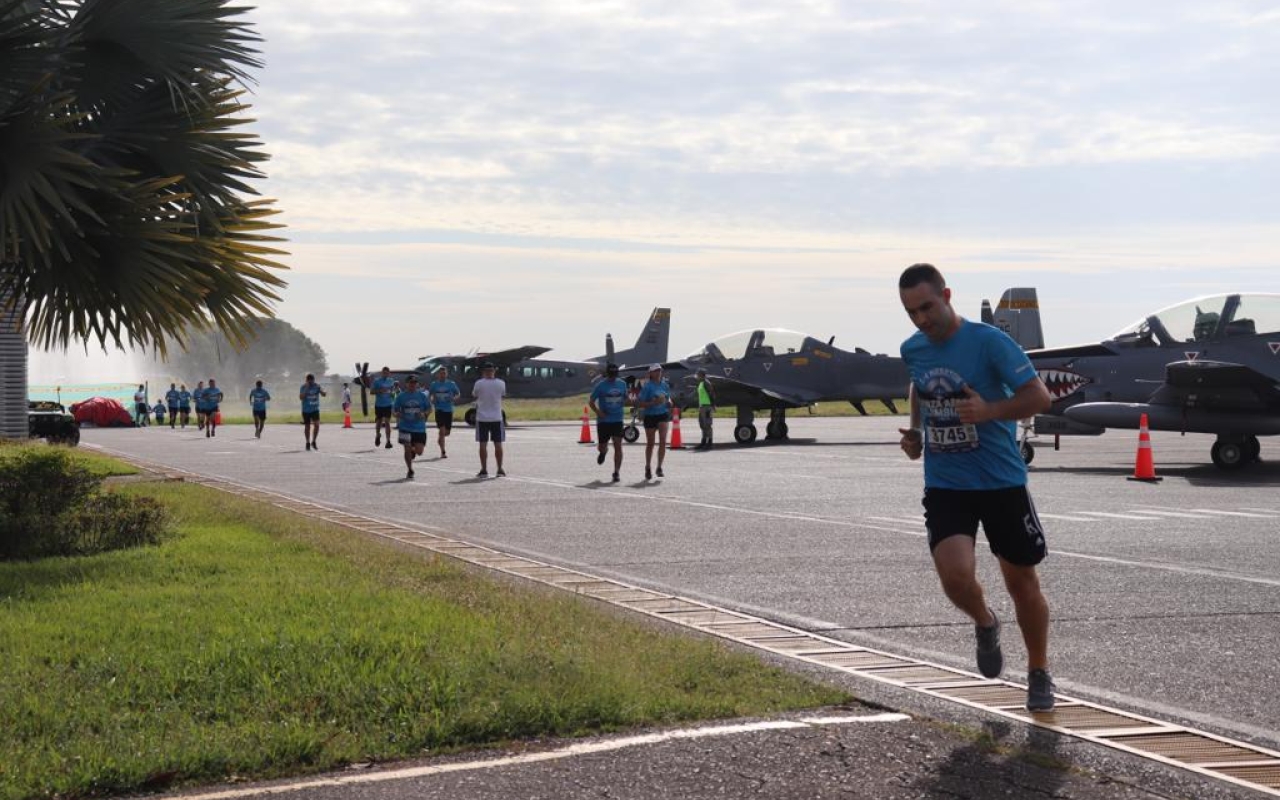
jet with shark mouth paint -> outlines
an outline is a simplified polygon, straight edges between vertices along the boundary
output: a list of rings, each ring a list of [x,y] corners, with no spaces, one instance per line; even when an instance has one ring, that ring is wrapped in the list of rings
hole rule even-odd
[[[1260,460],[1260,436],[1280,434],[1280,294],[1240,293],[1200,297],[1154,312],[1100,343],[1066,347],[1028,349],[1028,354],[1055,401],[1049,414],[1036,417],[1033,428],[1038,435],[1099,435],[1108,427],[1136,429],[1145,413],[1151,429],[1217,434],[1210,454],[1214,464],[1229,471]],[[1033,303],[1018,313],[1039,332],[1038,306]],[[1023,453],[1028,462],[1035,452],[1024,438]],[[1014,335],[1024,347],[1029,343]]]

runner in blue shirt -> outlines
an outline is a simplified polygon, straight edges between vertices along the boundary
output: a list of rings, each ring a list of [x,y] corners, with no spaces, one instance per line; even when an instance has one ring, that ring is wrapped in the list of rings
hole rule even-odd
[[[320,398],[328,395],[316,382],[314,374],[306,374],[305,383],[300,387],[299,394],[307,451],[318,450],[316,439],[320,425]]]
[[[181,416],[181,424],[184,430],[189,421],[191,406],[192,393],[187,390],[184,383],[182,384],[178,396],[178,405]]]
[[[216,437],[216,429],[219,418],[219,406],[223,399],[223,392],[217,388],[215,379],[210,378],[203,394],[205,408],[206,422],[205,427],[206,437]]]
[[[180,396],[175,383],[171,383],[170,389],[165,393],[165,400],[167,407],[171,429],[174,429],[176,425],[180,404],[179,400]]]
[[[1053,401],[1028,358],[1012,339],[995,327],[963,319],[951,306],[951,293],[938,269],[928,264],[916,264],[904,271],[899,282],[901,302],[918,330],[900,349],[910,374],[911,428],[900,429],[902,450],[913,460],[924,457],[925,491],[923,501],[929,545],[946,596],[974,621],[978,670],[988,678],[998,677],[1003,667],[999,620],[988,605],[975,571],[975,545],[979,522],[999,563],[1004,582],[1013,600],[1028,655],[1028,710],[1047,711],[1054,707],[1054,687],[1048,669],[1047,649],[1049,613],[1035,567],[1046,555],[1045,535],[1026,487],[1027,472],[1016,443],[1016,421],[1048,410]]]
[[[251,406],[255,429],[255,437],[260,439],[265,425],[267,406],[267,402],[271,400],[271,394],[264,388],[262,380],[256,380],[255,388],[251,390],[248,396]]]
[[[391,376],[389,367],[385,366],[381,370],[381,374],[370,382],[370,389],[375,397],[375,447],[380,445],[384,429],[386,436],[386,449],[392,449],[391,423],[395,394],[399,388],[398,384]]]
[[[196,413],[198,430],[203,431],[206,420],[205,416],[204,385],[204,381],[200,380],[192,394]]]
[[[659,478],[664,477],[663,466],[667,445],[667,438],[669,423],[671,419],[671,389],[662,375],[664,370],[660,364],[654,363],[649,367],[648,380],[643,384],[636,404],[643,409],[643,417],[646,436],[645,461],[646,459],[645,479],[650,480],[653,476],[651,465],[654,443],[655,431],[659,437],[657,468],[656,473]]]
[[[447,458],[445,441],[451,432],[454,408],[454,402],[462,395],[457,383],[452,380],[448,379],[448,368],[440,365],[435,372],[435,380],[429,385],[428,390],[435,413],[436,425],[438,433],[437,439],[442,459]]]
[[[596,422],[598,445],[597,464],[603,464],[606,458],[609,441],[613,446],[613,465],[612,482],[619,482],[623,453],[622,449],[625,407],[627,396],[627,384],[618,377],[619,369],[616,364],[610,363],[606,365],[606,375],[594,387],[589,399],[589,407],[598,416]]]
[[[426,440],[427,417],[431,409],[431,399],[418,388],[417,375],[410,374],[407,378],[407,390],[395,398],[393,409],[396,417],[400,443],[404,446],[404,459],[407,469],[406,481],[414,478],[413,460],[423,454]]]

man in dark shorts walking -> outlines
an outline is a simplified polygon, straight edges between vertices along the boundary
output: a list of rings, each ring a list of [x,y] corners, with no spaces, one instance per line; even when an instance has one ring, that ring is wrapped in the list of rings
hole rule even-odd
[[[606,376],[595,385],[589,399],[589,407],[597,416],[597,433],[598,445],[597,464],[603,464],[607,456],[608,445],[612,441],[613,451],[613,463],[612,482],[619,482],[623,453],[622,444],[628,386],[618,377],[619,369],[616,364],[610,363],[606,367]]]
[[[251,406],[254,425],[254,432],[255,438],[261,438],[267,415],[267,403],[272,399],[268,390],[264,388],[263,381],[257,380],[255,384],[255,388],[250,391],[248,396]]]
[[[1016,442],[1016,421],[1048,410],[1052,399],[1026,355],[1009,336],[992,326],[963,319],[951,306],[951,293],[938,269],[928,264],[915,264],[902,273],[899,283],[901,303],[919,331],[902,344],[901,353],[910,373],[911,428],[900,429],[902,450],[914,461],[924,455],[925,519],[935,568],[947,597],[975,622],[978,670],[988,678],[998,677],[1003,667],[999,620],[988,605],[976,574],[976,535],[980,523],[999,564],[1028,653],[1027,709],[1046,712],[1054,707],[1054,687],[1048,671],[1047,651],[1049,612],[1035,568],[1046,555],[1045,536],[1026,486],[1027,471]]]
[[[219,417],[220,405],[225,395],[216,385],[215,379],[210,378],[203,394],[206,408],[206,418],[205,429],[206,437],[216,437],[216,430]]]
[[[399,433],[399,440],[404,448],[404,459],[407,470],[406,480],[412,480],[415,476],[413,462],[416,457],[423,455],[427,434],[427,416],[431,409],[431,402],[427,394],[419,390],[417,375],[410,374],[406,379],[407,390],[396,397],[393,407]]]
[[[496,477],[502,477],[506,475],[503,465],[504,457],[505,426],[502,402],[506,389],[505,381],[496,377],[496,368],[494,364],[487,362],[482,366],[482,378],[473,384],[472,394],[476,399],[477,420],[476,437],[478,444],[481,467],[476,478],[487,478],[489,474],[487,469],[488,461],[488,442],[493,441],[496,465]]]

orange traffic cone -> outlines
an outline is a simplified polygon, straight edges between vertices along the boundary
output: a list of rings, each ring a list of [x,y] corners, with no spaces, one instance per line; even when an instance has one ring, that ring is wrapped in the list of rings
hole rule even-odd
[[[590,428],[589,417],[589,408],[585,405],[582,417],[582,425],[578,444],[594,444]]]
[[[677,407],[674,411],[674,418],[671,438],[668,449],[684,449],[680,426],[680,411]]]
[[[222,416],[220,410],[214,413],[214,426],[222,426]]]
[[[1144,412],[1140,418],[1140,426],[1139,443],[1136,455],[1134,474],[1127,479],[1134,481],[1151,482],[1158,482],[1163,479],[1155,475],[1153,456],[1148,425],[1148,416]]]
[[[350,411],[350,406],[344,408],[344,416],[343,429],[349,429],[353,428],[352,419]]]

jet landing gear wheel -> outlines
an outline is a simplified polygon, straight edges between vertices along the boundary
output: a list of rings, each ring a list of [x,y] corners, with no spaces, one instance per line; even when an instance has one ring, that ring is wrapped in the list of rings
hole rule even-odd
[[[1260,461],[1260,450],[1261,448],[1259,438],[1251,435],[1245,438],[1245,445],[1247,463],[1252,463]]]
[[[635,443],[640,438],[640,432],[638,426],[629,424],[624,427],[622,437],[626,443]]]
[[[1248,463],[1249,446],[1245,443],[1229,441],[1218,441],[1212,446],[1211,455],[1214,464],[1218,467],[1225,470],[1233,470],[1238,469]]]
[[[766,424],[766,438],[770,440],[784,440],[788,438],[789,429],[785,421],[776,422],[772,421]]]
[[[736,441],[741,444],[747,444],[755,441],[758,435],[758,430],[754,425],[748,424],[742,424],[735,427],[734,432],[734,436]]]
[[[466,410],[464,417],[465,424],[471,427],[475,427],[476,425],[477,413],[474,407]]]
[[[1028,442],[1023,441],[1020,446],[1020,452],[1025,465],[1030,465],[1034,459],[1035,455],[1035,448]]]

